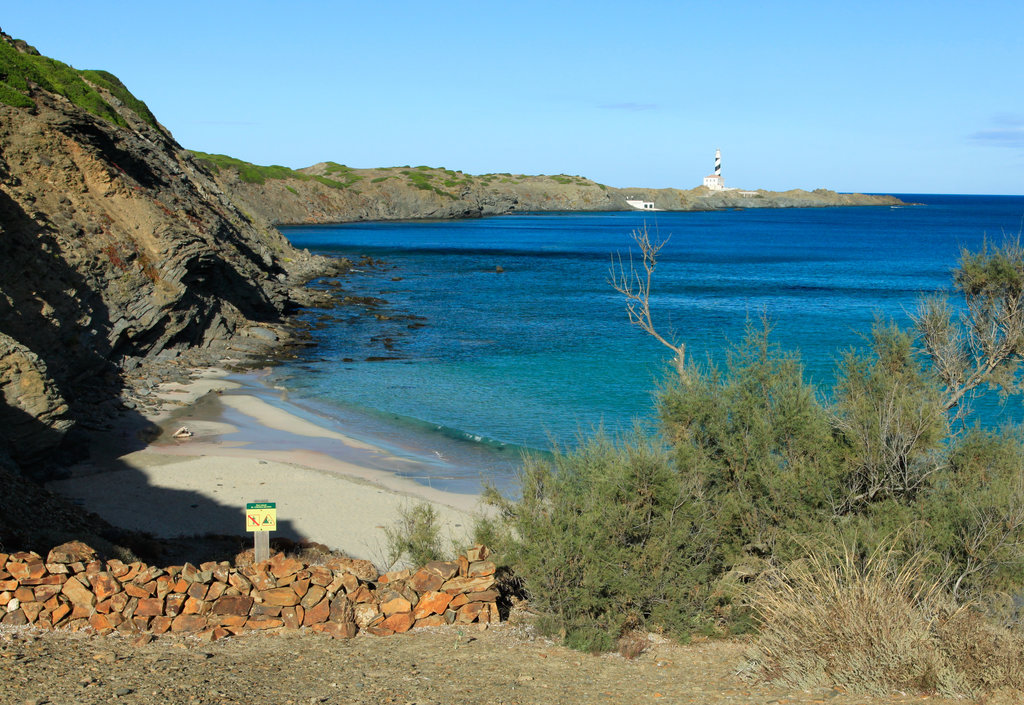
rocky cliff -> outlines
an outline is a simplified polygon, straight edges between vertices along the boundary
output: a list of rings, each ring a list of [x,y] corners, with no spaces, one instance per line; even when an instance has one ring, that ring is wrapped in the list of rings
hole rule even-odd
[[[607,211],[630,210],[627,199],[650,201],[661,210],[686,211],[743,208],[763,208],[894,205],[902,202],[890,196],[840,194],[829,190],[772,192],[768,191],[711,191],[703,187],[688,190],[670,189],[613,188],[579,176],[537,176],[502,174],[473,175],[448,169],[423,166],[368,169],[354,169],[330,161],[295,171],[280,166],[262,167],[220,155],[195,154],[215,175],[222,188],[247,210],[276,224],[324,223],[375,220],[477,217],[522,212],[565,211]]]
[[[26,468],[49,456],[72,427],[93,423],[119,408],[125,373],[146,361],[169,359],[194,350],[223,354],[240,338],[275,339],[285,334],[280,327],[297,300],[296,286],[328,263],[295,250],[266,222],[239,209],[199,163],[109,74],[76,70],[39,55],[31,47],[0,33],[0,451]]]

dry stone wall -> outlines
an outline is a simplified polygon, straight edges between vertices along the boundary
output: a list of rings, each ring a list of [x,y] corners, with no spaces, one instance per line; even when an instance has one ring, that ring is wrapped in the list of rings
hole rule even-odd
[[[363,631],[382,637],[419,627],[452,624],[486,624],[500,622],[494,563],[489,560],[486,547],[474,546],[454,561],[435,561],[415,570],[405,570],[379,575],[370,562],[335,557],[321,565],[311,565],[280,553],[265,562],[234,567],[227,561],[159,568],[139,562],[100,561],[91,547],[76,541],[53,548],[45,558],[33,552],[0,553],[0,624],[31,625],[45,629],[89,630],[102,634],[116,632],[149,635],[169,633],[192,634],[211,640],[248,631],[306,628],[338,638],[350,638]]]

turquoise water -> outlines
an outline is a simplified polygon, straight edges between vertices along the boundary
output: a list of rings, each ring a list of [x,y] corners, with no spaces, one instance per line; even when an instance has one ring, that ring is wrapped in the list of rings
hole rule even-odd
[[[386,268],[368,268],[342,283],[346,294],[378,297],[386,301],[366,316],[348,308],[313,332],[317,345],[274,371],[274,381],[345,425],[384,435],[396,445],[432,449],[435,456],[471,467],[477,474],[505,476],[523,448],[545,449],[601,426],[614,434],[652,417],[652,391],[665,374],[669,351],[629,324],[621,298],[608,283],[612,255],[628,256],[631,232],[646,225],[656,237],[669,238],[658,266],[652,304],[659,327],[686,342],[691,359],[720,363],[730,342],[741,339],[746,321],[768,315],[781,346],[800,350],[809,377],[827,391],[840,350],[859,345],[877,315],[904,322],[921,293],[947,289],[960,250],[1021,232],[1024,197],[907,195],[903,199],[923,204],[908,207],[752,210],[700,213],[587,213],[519,215],[464,221],[372,223],[282,228],[296,247],[355,259],[364,254],[386,261]],[[991,419],[1019,417],[1019,401],[1006,411],[987,406]]]

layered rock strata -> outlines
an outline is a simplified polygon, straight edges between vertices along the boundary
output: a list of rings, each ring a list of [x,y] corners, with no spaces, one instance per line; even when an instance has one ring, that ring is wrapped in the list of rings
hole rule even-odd
[[[124,373],[146,361],[174,359],[186,351],[210,351],[213,360],[231,353],[233,343],[240,341],[242,350],[252,350],[254,341],[269,346],[287,339],[286,316],[302,300],[295,287],[331,266],[327,261],[296,250],[269,224],[237,207],[205,170],[159,124],[150,124],[100,86],[93,86],[117,111],[126,127],[92,114],[59,95],[31,85],[31,107],[0,106],[0,447],[22,467],[32,466],[49,457],[70,429],[116,411]]]

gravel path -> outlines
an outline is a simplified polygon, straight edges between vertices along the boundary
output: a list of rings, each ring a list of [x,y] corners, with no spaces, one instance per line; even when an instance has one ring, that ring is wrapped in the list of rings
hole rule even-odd
[[[538,704],[613,703],[788,704],[871,705],[919,702],[952,705],[955,701],[912,695],[875,699],[853,696],[833,689],[799,692],[747,683],[734,674],[744,647],[740,641],[713,641],[682,646],[658,640],[637,659],[627,660],[617,655],[592,656],[570,650],[533,636],[527,627],[504,625],[484,631],[443,628],[419,630],[392,637],[361,636],[347,641],[304,632],[274,634],[256,633],[206,644],[187,637],[164,636],[138,647],[130,639],[11,628],[0,629],[0,702],[4,705],[85,705],[95,703],[240,704],[251,705],[346,704]]]

